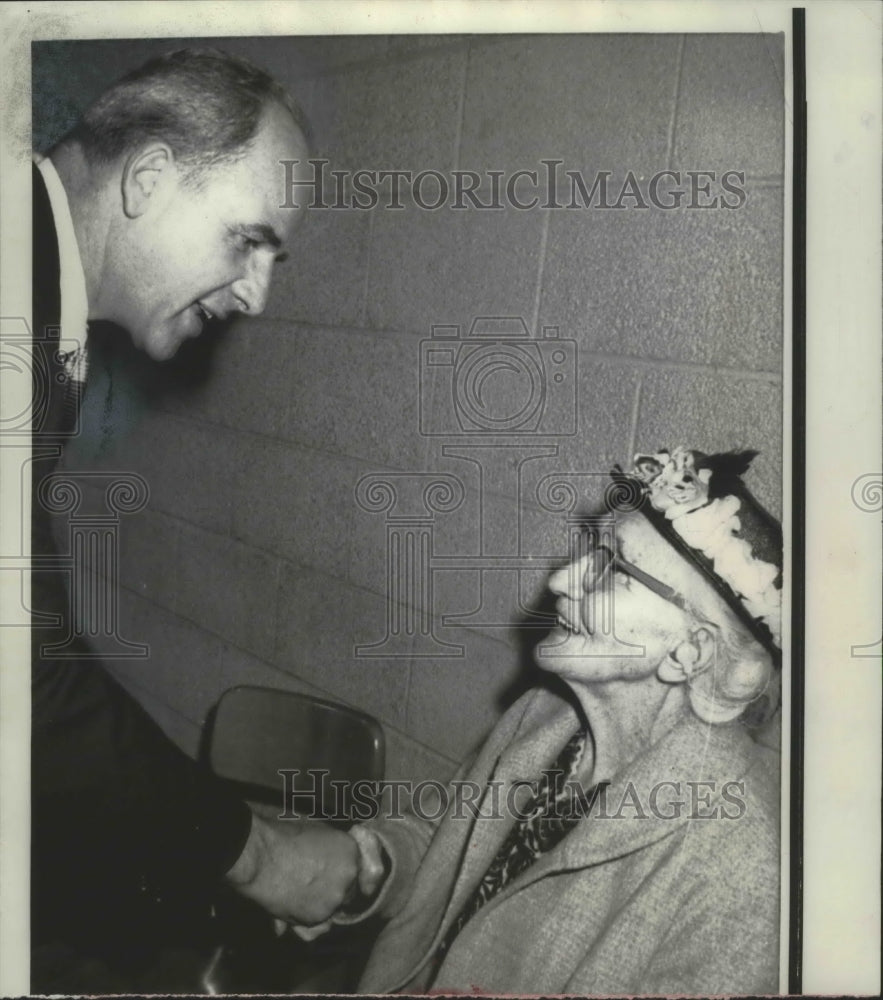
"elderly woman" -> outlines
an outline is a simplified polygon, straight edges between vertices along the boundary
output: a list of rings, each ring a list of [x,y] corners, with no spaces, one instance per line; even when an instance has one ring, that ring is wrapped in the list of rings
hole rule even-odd
[[[370,911],[391,917],[369,960],[359,991],[615,994],[777,992],[779,909],[778,755],[754,739],[747,717],[761,722],[778,701],[779,540],[776,523],[758,508],[739,480],[745,458],[681,451],[640,458],[633,479],[645,495],[641,510],[617,514],[606,546],[597,533],[586,535],[572,563],[550,577],[560,622],[538,650],[538,663],[567,684],[529,692],[503,716],[474,761],[454,783],[448,813],[435,825],[415,817],[374,821],[357,832],[368,857],[383,852],[387,874]],[[614,612],[605,626],[605,606]]]

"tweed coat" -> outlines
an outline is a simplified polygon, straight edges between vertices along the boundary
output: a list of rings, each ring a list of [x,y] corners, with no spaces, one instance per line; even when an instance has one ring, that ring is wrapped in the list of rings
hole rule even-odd
[[[607,790],[605,812],[580,821],[561,842],[480,909],[455,938],[433,982],[429,970],[435,949],[488,867],[514,821],[491,817],[490,795],[483,798],[479,818],[455,818],[455,800],[436,828],[415,816],[374,822],[393,866],[374,908],[392,917],[375,946],[359,988],[363,993],[406,991],[609,994],[674,993],[765,993],[778,991],[779,852],[778,754],[756,744],[738,722],[712,727],[690,715],[612,780]],[[492,779],[504,789],[550,765],[578,725],[575,710],[556,694],[540,689],[527,694],[500,720],[472,766],[460,776],[484,786]]]

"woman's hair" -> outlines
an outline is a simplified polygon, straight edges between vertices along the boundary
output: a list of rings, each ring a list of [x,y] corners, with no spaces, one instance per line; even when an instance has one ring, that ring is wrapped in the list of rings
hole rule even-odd
[[[714,654],[708,668],[688,678],[689,697],[694,712],[706,722],[717,723],[739,718],[747,726],[754,728],[767,723],[778,707],[780,694],[780,676],[769,653],[762,647],[730,610],[722,602],[713,622],[697,613],[694,627],[707,629],[715,640]]]
[[[713,723],[727,722],[740,717],[746,725],[761,726],[771,717],[778,705],[779,673],[770,654],[752,634],[747,626],[687,556],[679,550],[639,512],[619,516],[620,540],[627,550],[624,554],[639,566],[673,588],[679,594],[688,617],[690,632],[706,629],[714,639],[713,654],[708,662],[686,678],[692,710],[705,721]]]
[[[182,49],[152,59],[116,83],[100,96],[61,143],[78,141],[88,160],[97,166],[108,164],[147,141],[160,140],[168,144],[189,176],[198,178],[211,166],[235,161],[245,155],[257,131],[264,111],[273,102],[285,108],[306,137],[308,129],[303,111],[277,82],[247,61],[213,49]]]

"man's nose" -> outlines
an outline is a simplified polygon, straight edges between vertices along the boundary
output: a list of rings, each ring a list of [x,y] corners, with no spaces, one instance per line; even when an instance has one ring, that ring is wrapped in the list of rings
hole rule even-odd
[[[592,565],[592,554],[586,554],[552,573],[549,580],[549,589],[557,595],[566,597],[572,600],[580,600],[584,594],[583,583]]]
[[[264,311],[268,298],[271,281],[273,263],[271,258],[265,261],[255,256],[250,261],[246,274],[234,281],[231,287],[236,300],[236,308],[243,313],[251,316],[258,315]]]

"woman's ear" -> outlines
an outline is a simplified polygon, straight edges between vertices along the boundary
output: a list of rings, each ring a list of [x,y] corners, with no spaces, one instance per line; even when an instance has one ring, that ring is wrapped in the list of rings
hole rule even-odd
[[[718,634],[710,628],[700,626],[689,631],[688,635],[662,662],[657,669],[657,678],[668,683],[688,683],[689,696],[692,709],[699,718],[710,723],[723,723],[739,717],[744,707],[744,702],[734,703],[728,699],[723,699],[717,689],[719,671],[714,668],[718,653]]]
[[[710,630],[704,627],[689,630],[688,636],[658,665],[657,678],[667,683],[681,683],[704,672],[713,665],[717,647],[716,638]]]

